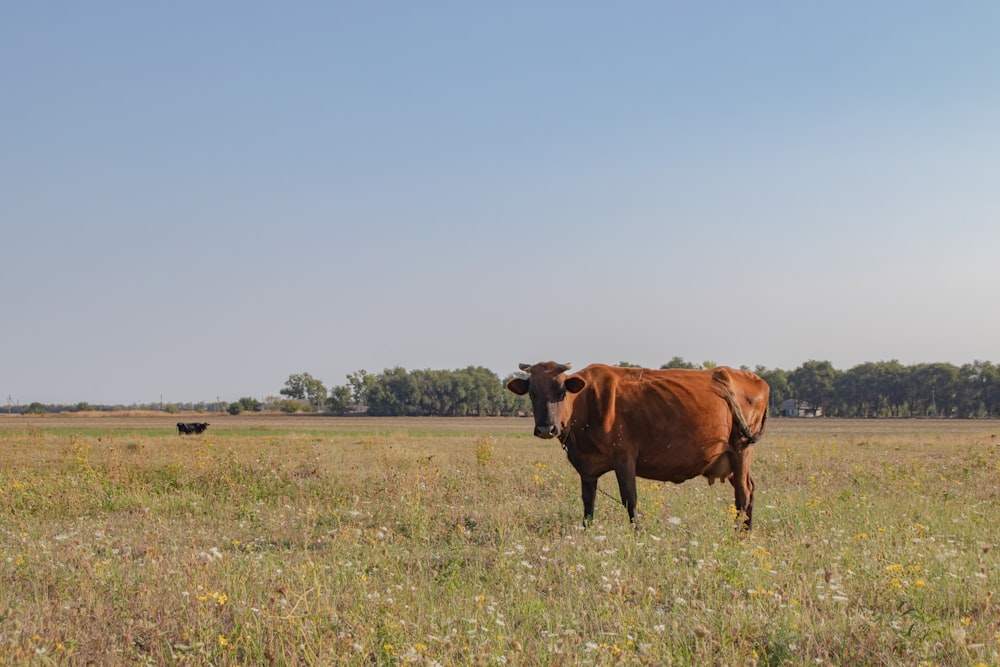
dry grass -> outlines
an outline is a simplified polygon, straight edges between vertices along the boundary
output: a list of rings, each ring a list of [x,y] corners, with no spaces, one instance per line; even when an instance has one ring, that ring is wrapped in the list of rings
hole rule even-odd
[[[364,420],[311,417],[213,416],[206,435],[179,437],[173,425],[187,417],[0,419],[0,662],[50,664],[556,664],[815,665],[819,664],[988,665],[1000,662],[1000,618],[995,591],[1000,590],[997,423],[987,422],[773,420],[754,462],[758,487],[754,535],[740,538],[734,530],[731,490],[694,481],[678,486],[641,481],[639,499],[643,530],[633,535],[622,507],[600,494],[595,526],[582,531],[578,480],[558,446],[531,438],[528,420]]]

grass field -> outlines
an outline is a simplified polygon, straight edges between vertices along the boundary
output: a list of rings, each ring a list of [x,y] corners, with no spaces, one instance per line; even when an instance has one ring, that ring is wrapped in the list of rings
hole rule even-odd
[[[529,419],[351,419],[200,415],[196,417],[0,417],[0,664],[99,664],[614,665],[1000,665],[1000,447],[997,422],[772,420],[753,461],[757,488],[753,535],[736,534],[731,488],[693,480],[679,486],[640,481],[641,531],[633,532],[618,501],[599,493],[595,525],[583,531],[579,481],[557,443],[533,439]],[[177,420],[213,422],[205,435],[179,437],[173,425]],[[613,496],[617,486],[609,475],[600,488]]]

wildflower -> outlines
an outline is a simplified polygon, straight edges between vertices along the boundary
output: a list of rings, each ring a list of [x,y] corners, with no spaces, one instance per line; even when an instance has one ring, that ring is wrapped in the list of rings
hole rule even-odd
[[[197,596],[196,599],[202,602],[206,601],[211,598],[215,600],[220,606],[224,606],[228,600],[228,596],[224,593],[218,592],[214,592],[207,595]]]
[[[218,634],[217,641],[220,648],[225,648],[229,645],[229,641],[224,635]]]

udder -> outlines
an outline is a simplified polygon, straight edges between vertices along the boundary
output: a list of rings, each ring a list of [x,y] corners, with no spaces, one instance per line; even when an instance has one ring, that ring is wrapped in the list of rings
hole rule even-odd
[[[728,454],[722,454],[713,461],[705,470],[702,474],[708,481],[710,485],[714,484],[716,480],[723,482],[728,480],[732,474],[732,469]]]

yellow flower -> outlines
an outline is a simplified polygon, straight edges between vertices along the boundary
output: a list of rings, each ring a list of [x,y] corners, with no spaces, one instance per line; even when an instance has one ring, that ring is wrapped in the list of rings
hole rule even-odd
[[[915,588],[922,588],[926,587],[926,582],[922,579],[917,579],[913,584],[914,589]]]
[[[229,643],[228,639],[224,636],[220,634],[217,638],[218,644],[221,648],[226,648],[229,644]]]

